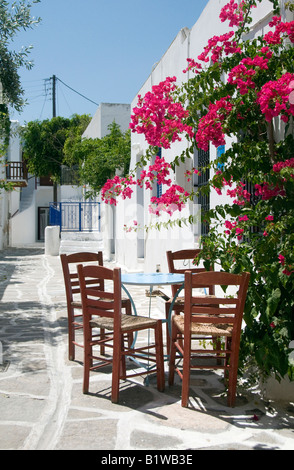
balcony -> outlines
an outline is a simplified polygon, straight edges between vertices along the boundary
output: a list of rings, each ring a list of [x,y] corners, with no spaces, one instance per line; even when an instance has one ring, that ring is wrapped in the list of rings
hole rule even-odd
[[[6,177],[7,181],[12,183],[14,187],[26,187],[28,182],[28,174],[26,166],[24,162],[6,162]]]

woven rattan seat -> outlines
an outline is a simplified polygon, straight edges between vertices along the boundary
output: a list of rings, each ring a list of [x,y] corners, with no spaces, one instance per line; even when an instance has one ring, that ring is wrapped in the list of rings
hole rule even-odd
[[[146,328],[153,327],[156,323],[158,321],[151,318],[140,316],[130,315],[124,315],[121,319],[121,331],[125,333],[129,331],[130,329],[133,330],[137,328],[141,329],[142,328]],[[113,318],[101,317],[90,321],[90,325],[92,328],[96,327],[103,328],[112,332],[114,324]]]
[[[228,337],[232,335],[233,328],[232,325],[226,324],[201,323],[200,323],[191,322],[191,334],[195,335],[208,336],[224,336]],[[181,333],[184,334],[184,317],[180,315],[176,315],[174,318],[174,322]]]
[[[71,305],[73,308],[77,308],[82,309],[82,304],[80,300],[80,302],[78,301],[73,301],[71,304]],[[130,301],[130,300],[126,298],[122,298],[122,307],[125,307]],[[106,301],[107,301],[107,299],[103,299]]]

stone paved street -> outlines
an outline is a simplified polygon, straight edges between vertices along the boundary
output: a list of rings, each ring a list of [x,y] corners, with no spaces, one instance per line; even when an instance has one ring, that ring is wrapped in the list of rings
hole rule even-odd
[[[142,379],[121,383],[120,404],[115,405],[110,402],[110,371],[91,374],[89,395],[82,395],[82,349],[78,350],[76,361],[70,362],[67,357],[67,319],[65,295],[60,260],[58,256],[45,256],[43,247],[31,249],[10,249],[0,253],[0,339],[1,343],[0,356],[0,450],[75,450],[142,451],[147,450],[190,451],[202,449],[247,450],[294,450],[294,403],[265,403],[257,393],[242,392],[237,401],[237,406],[233,409],[226,407],[226,398],[221,395],[222,385],[218,375],[203,372],[193,376],[191,385],[192,405],[189,409],[183,409],[180,404],[180,382],[170,388],[167,384],[164,394],[157,391],[154,378],[147,387]],[[148,299],[140,288],[132,291],[139,313],[148,311]],[[158,304],[153,299],[155,315],[160,313]]]

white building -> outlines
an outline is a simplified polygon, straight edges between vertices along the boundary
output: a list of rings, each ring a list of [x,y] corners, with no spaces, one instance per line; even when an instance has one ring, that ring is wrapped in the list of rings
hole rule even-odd
[[[6,161],[6,177],[14,186],[14,190],[10,192],[1,191],[1,196],[6,202],[7,229],[1,230],[3,239],[2,249],[8,246],[12,247],[31,246],[44,241],[44,232],[49,220],[49,204],[52,200],[53,196],[53,186],[48,178],[37,178],[33,175],[27,173],[25,165],[22,160],[22,144],[20,134],[20,126],[18,121],[12,121],[12,129],[9,146],[7,150]]]
[[[166,219],[149,214],[148,207],[152,196],[157,194],[137,188],[131,200],[118,200],[117,208],[112,208],[113,214],[113,226],[115,242],[115,260],[129,270],[140,269],[146,272],[154,271],[158,264],[163,272],[167,270],[166,251],[171,250],[196,247],[201,233],[201,225],[198,218],[198,223],[181,228],[152,230],[146,234],[142,230],[127,232],[122,227],[132,225],[134,220],[141,226],[147,225]],[[169,77],[177,76],[177,83],[183,82],[189,78],[189,73],[184,75],[183,71],[187,66],[187,58],[197,59],[198,55],[202,53],[210,38],[227,32],[227,24],[220,21],[219,16],[221,9],[227,4],[229,0],[210,0],[196,23],[190,30],[186,27],[182,28],[168,49],[152,70],[131,104],[132,109],[138,105],[138,95],[144,96],[152,87]],[[269,31],[268,23],[273,16],[272,3],[267,0],[263,0],[253,12],[253,21],[250,34],[251,38]],[[144,135],[132,134],[131,170],[135,167],[136,163],[145,152],[148,147]],[[196,201],[185,208],[178,216],[199,215],[199,209],[208,203],[211,209],[219,202],[219,195],[211,193],[209,201]],[[169,163],[186,148],[185,137],[182,142],[172,143],[172,148],[167,150],[162,149],[162,155]],[[184,176],[184,170],[189,169],[187,162],[185,167],[180,167],[175,175],[175,182],[188,190],[193,189],[188,185],[201,183],[194,178],[194,182],[188,183]],[[189,164],[197,167],[200,159],[207,158],[211,161],[216,158],[217,150],[212,145],[208,153],[195,154],[194,161]],[[232,202],[228,196],[222,196],[228,198],[228,203]],[[230,145],[229,138],[226,146]],[[280,3],[284,5],[284,0]]]
[[[19,132],[20,126],[17,121],[12,121],[12,129],[9,146],[0,169],[1,173],[0,177],[12,182],[14,186],[14,190],[10,192],[0,190],[0,250],[8,247],[32,246],[44,241],[45,229],[49,222],[49,207],[53,199],[53,185],[49,178],[37,178],[33,175],[27,174],[22,159],[22,146]],[[123,132],[128,129],[130,120],[130,104],[116,104],[102,103],[82,137],[89,138],[102,138],[109,132],[108,126],[114,121],[118,124]],[[58,188],[58,202],[84,201],[84,188],[69,184],[60,184]]]
[[[129,128],[130,116],[131,109],[130,104],[110,103],[101,103],[98,108],[90,123],[84,133],[82,138],[91,138],[93,139],[98,138],[100,139],[106,136],[109,132],[108,128],[114,121],[120,126],[120,130],[124,133]]]
[[[179,215],[183,217],[193,215],[199,219],[195,224],[173,229],[150,230],[147,234],[142,230],[135,232],[125,232],[124,226],[132,226],[134,220],[142,227],[164,220],[169,216],[159,218],[149,213],[150,198],[156,193],[136,187],[132,200],[119,201],[116,207],[102,204],[104,250],[107,256],[114,257],[117,263],[131,270],[153,271],[159,264],[162,271],[167,270],[165,251],[189,247],[196,247],[201,234],[200,209],[206,204],[213,208],[219,201],[219,195],[212,193],[209,200],[199,200],[189,204]],[[228,0],[210,0],[198,20],[191,29],[184,27],[179,31],[171,45],[155,66],[134,98],[131,104],[117,104],[101,103],[83,136],[87,138],[103,138],[108,132],[108,126],[114,121],[118,124],[123,132],[128,128],[132,109],[137,105],[139,95],[144,96],[152,87],[170,76],[176,76],[179,83],[189,78],[189,74],[182,73],[187,66],[187,58],[196,58],[201,53],[211,37],[227,32],[227,25],[219,21],[219,13]],[[53,188],[29,175],[28,184],[8,195],[2,191],[0,195],[0,249],[8,244],[12,246],[32,244],[44,238],[44,229],[48,222],[49,204],[53,198]],[[253,12],[253,23],[251,27],[250,38],[265,33],[269,29],[268,24],[273,15],[272,4],[269,0],[263,0]],[[136,163],[149,147],[143,135],[132,134],[131,170],[135,167]],[[59,187],[58,201],[83,200],[83,189],[75,186],[63,185]],[[168,150],[162,149],[162,155],[166,161],[171,161],[185,149],[186,143],[184,139]],[[181,166],[175,174],[175,182],[189,191],[192,184],[199,185],[201,181],[188,182],[184,177],[184,170],[190,168]],[[190,162],[190,166],[198,166],[199,159],[208,158],[211,162],[216,156],[217,151],[212,145],[208,153],[195,154],[195,162]],[[12,161],[21,161],[19,142],[11,142],[14,156],[7,156]],[[283,6],[281,15],[285,18],[285,11]],[[282,7],[286,0],[280,0]],[[229,138],[226,146],[230,145]]]
[[[1,177],[12,184],[14,189],[11,191],[0,190],[0,248],[1,250],[12,244],[14,224],[15,218],[20,212],[22,205],[21,196],[22,190],[26,188],[28,184],[28,177],[25,165],[22,160],[22,151],[19,133],[19,125],[18,121],[11,121],[11,133],[8,147],[5,155],[3,156],[1,168]],[[25,223],[20,231],[22,236],[26,239],[26,230],[30,223]]]
[[[131,109],[130,104],[105,103],[101,103],[87,128],[83,134],[83,138],[102,138],[109,133],[108,127],[114,122],[120,126],[120,130],[124,133],[129,129]],[[102,223],[101,227],[103,240],[103,245],[106,258],[113,258],[115,253],[115,233],[116,215],[115,208],[102,204],[101,205],[101,215]]]

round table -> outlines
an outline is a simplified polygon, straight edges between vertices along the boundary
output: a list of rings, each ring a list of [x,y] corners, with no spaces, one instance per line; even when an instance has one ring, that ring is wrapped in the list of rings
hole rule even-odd
[[[133,299],[131,295],[125,286],[127,285],[146,286],[150,287],[149,318],[151,313],[151,297],[152,291],[154,286],[174,285],[178,285],[180,286],[177,292],[172,301],[170,308],[170,312],[169,319],[173,308],[173,306],[176,299],[180,292],[184,287],[184,281],[185,277],[184,274],[172,273],[163,273],[158,272],[154,273],[129,273],[121,274],[121,278],[122,288],[130,299],[133,309],[135,315],[137,315],[136,307]],[[135,334],[134,339],[134,344],[137,338],[137,334]],[[163,322],[169,321],[170,320],[162,319]],[[148,376],[147,378],[147,384],[148,382]],[[138,361],[139,365],[141,363]]]
[[[184,280],[184,274],[170,273],[160,273],[126,273],[121,275],[121,281],[123,285],[147,285],[151,287],[161,285],[183,284]]]

